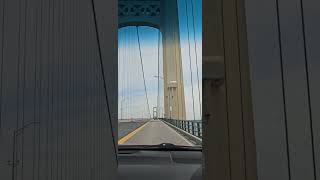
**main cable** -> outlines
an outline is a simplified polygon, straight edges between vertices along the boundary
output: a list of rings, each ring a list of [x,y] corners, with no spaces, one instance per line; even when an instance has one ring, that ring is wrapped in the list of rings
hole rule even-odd
[[[190,0],[191,2],[192,15],[193,21],[192,20],[193,24],[193,30],[194,40],[195,52],[196,68],[197,72],[198,88],[198,93],[200,94],[198,94],[200,110],[200,119],[202,116],[202,108],[201,99],[200,82],[199,74],[198,59],[197,42],[196,34],[195,21],[194,8],[194,4],[193,0]]]
[[[141,48],[140,38],[139,33],[139,29],[137,25],[136,28],[136,32],[137,36],[138,44],[139,49],[140,61],[142,72],[144,84],[145,95],[146,97],[147,107],[150,120],[151,118],[151,114],[150,109],[148,96],[147,91],[146,84],[145,75],[143,63]]]
[[[193,112],[194,120],[196,119],[195,116],[195,111],[194,96],[193,80],[192,66],[191,53],[190,37],[189,19],[189,17],[188,13],[189,15],[187,0],[185,0],[186,13],[187,23],[188,40],[189,56],[190,64],[189,64],[191,79],[192,95]]]

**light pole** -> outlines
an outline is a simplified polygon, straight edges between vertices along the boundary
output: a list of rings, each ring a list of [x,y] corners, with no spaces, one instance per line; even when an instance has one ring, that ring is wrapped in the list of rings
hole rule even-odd
[[[157,97],[157,112],[156,110],[157,114],[156,112],[157,118],[158,119],[159,118],[159,114],[160,102],[160,79],[164,80],[164,78],[160,76],[153,76],[158,79],[158,90],[157,94],[158,92]]]
[[[169,81],[168,87],[169,91],[168,103],[169,105],[169,114],[171,120],[172,118],[172,114],[174,103],[173,105],[174,95],[174,89],[178,88],[177,87],[177,81]]]
[[[122,99],[120,104],[121,108],[120,106],[121,114],[121,118],[119,119],[123,120],[123,103],[125,99]]]
[[[123,121],[123,102],[127,99],[129,98],[127,97],[123,98],[122,99],[120,105],[121,106],[120,111],[121,109],[121,118]]]

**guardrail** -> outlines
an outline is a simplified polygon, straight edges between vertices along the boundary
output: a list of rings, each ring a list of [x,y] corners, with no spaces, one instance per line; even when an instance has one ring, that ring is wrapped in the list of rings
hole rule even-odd
[[[178,128],[183,131],[199,138],[202,139],[202,121],[200,120],[184,120],[168,119],[162,118],[160,119]]]

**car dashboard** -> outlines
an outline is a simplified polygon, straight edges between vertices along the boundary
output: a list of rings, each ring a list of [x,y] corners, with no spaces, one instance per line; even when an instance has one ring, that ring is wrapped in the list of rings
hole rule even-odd
[[[119,150],[118,157],[119,166],[118,167],[118,179],[121,180],[202,180],[202,151],[177,151],[169,150],[171,151],[155,150]]]

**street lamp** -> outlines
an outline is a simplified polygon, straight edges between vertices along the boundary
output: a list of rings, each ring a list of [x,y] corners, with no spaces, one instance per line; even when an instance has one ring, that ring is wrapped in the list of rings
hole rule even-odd
[[[170,119],[172,119],[173,103],[172,103],[174,96],[173,92],[176,87],[177,89],[177,81],[173,80],[171,81],[169,81],[168,85],[169,95],[168,99],[169,107],[169,113]]]
[[[163,79],[161,80],[165,79],[161,76],[153,76],[153,77]]]
[[[120,106],[121,114],[121,118],[119,119],[123,120],[123,102],[129,98],[130,97],[125,97],[124,99],[123,97],[120,104],[121,108]]]
[[[158,88],[157,103],[157,108],[156,115],[158,120],[159,118],[159,114],[160,108],[159,110],[160,106],[159,108],[160,104],[160,79],[164,80],[165,79],[161,76],[152,76],[158,79]]]

